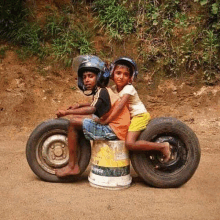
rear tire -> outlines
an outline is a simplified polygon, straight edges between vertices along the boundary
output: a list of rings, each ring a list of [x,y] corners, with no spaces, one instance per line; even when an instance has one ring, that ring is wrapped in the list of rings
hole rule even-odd
[[[69,176],[64,178],[60,178],[55,175],[55,169],[60,168],[64,166],[68,163],[69,157],[68,147],[67,142],[67,135],[69,123],[69,120],[61,118],[59,119],[54,119],[46,121],[37,126],[33,131],[30,136],[27,142],[26,149],[26,157],[29,165],[33,172],[41,179],[45,181],[54,182],[62,182],[73,181],[77,179],[86,169],[89,163],[91,155],[91,149],[90,142],[86,139],[81,131],[79,141],[80,146],[78,150],[78,155],[80,171],[80,174],[73,176]]]
[[[171,150],[171,160],[167,162],[163,162],[163,156],[160,152],[156,151],[141,152],[135,151],[131,152],[131,162],[135,170],[146,183],[152,186],[161,188],[165,188],[178,187],[182,185],[188,181],[192,177],[198,166],[200,160],[201,154],[199,143],[198,139],[195,134],[187,125],[180,121],[174,118],[168,117],[163,117],[154,119],[148,124],[146,129],[140,134],[139,140],[143,140],[155,142],[169,142],[172,147]]]

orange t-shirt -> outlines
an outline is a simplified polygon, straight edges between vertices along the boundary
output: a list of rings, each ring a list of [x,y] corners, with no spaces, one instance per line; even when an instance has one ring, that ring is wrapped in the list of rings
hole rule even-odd
[[[119,139],[124,140],[125,140],[128,130],[130,123],[130,114],[128,108],[125,106],[120,113],[114,120],[109,123],[109,125]],[[114,107],[117,100],[120,99],[119,95],[114,93],[110,88],[105,88],[108,90],[111,102],[111,107],[110,111],[105,114],[102,118],[104,120],[110,115],[113,110]]]

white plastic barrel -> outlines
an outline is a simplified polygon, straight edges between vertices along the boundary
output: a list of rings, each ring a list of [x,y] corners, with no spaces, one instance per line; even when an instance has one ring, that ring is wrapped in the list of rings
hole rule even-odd
[[[115,190],[119,189],[128,188],[132,181],[130,174],[130,164],[129,153],[125,146],[124,141],[117,140],[115,141],[100,140],[96,141],[93,141],[91,163],[92,161],[91,170],[88,178],[91,186],[102,188]]]

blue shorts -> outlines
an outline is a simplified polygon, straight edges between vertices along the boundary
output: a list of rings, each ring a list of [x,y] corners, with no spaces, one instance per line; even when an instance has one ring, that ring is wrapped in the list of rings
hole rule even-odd
[[[109,125],[102,125],[98,123],[97,123],[91,119],[87,118],[83,120],[83,132],[85,136],[86,139],[91,140],[114,140],[118,139],[114,132],[112,130]]]

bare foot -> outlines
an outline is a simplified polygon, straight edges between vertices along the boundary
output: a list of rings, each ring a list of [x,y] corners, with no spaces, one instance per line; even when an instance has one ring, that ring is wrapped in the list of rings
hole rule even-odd
[[[164,156],[164,160],[162,161],[167,162],[170,160],[171,153],[170,146],[169,142],[164,142],[164,148],[163,152],[162,152]]]
[[[76,175],[80,173],[80,170],[78,164],[75,164],[74,168],[72,168],[68,165],[60,169],[55,170],[55,172],[56,176],[61,177],[63,177],[71,175]]]

